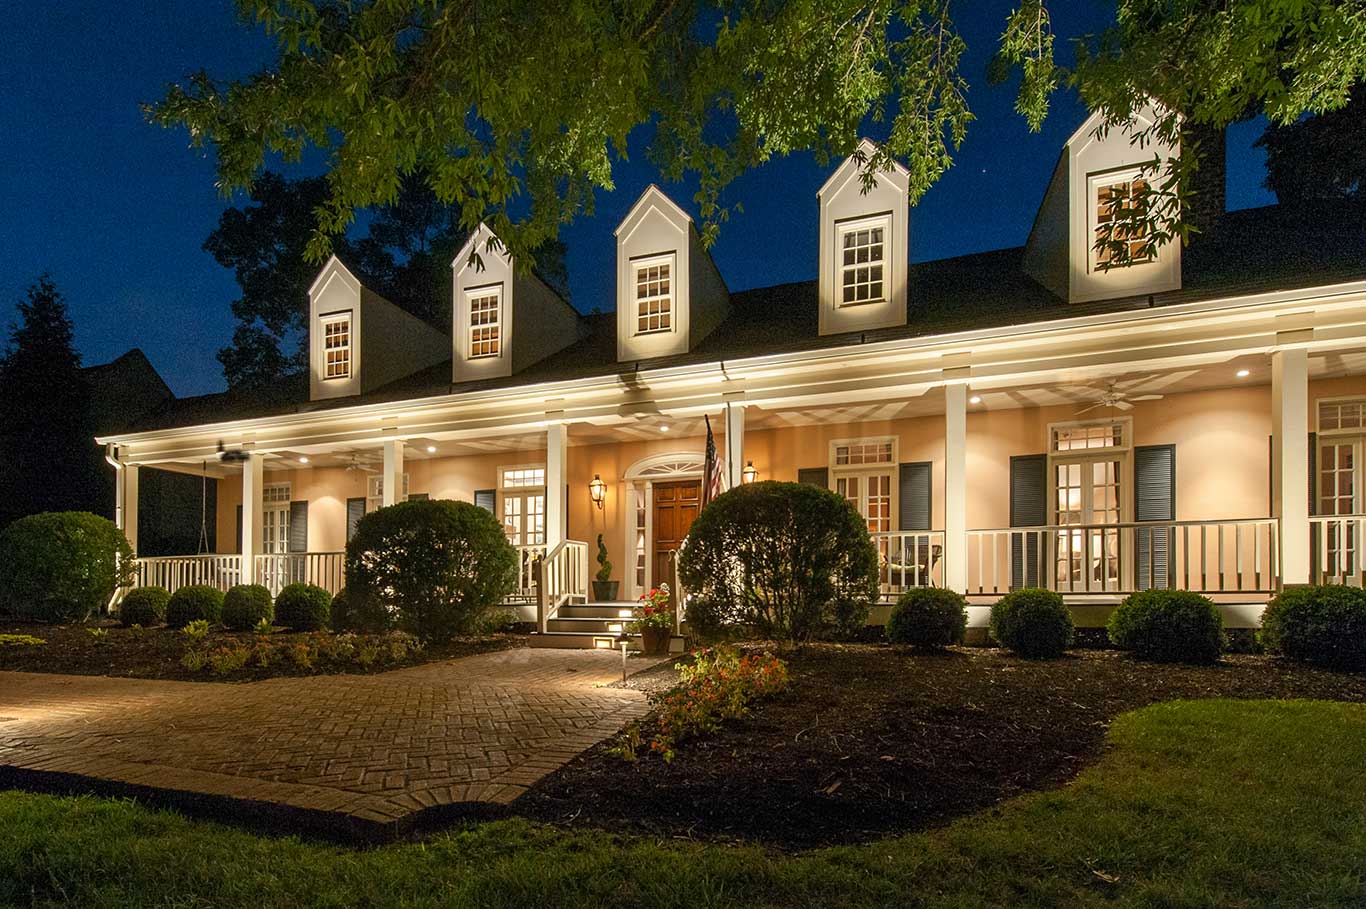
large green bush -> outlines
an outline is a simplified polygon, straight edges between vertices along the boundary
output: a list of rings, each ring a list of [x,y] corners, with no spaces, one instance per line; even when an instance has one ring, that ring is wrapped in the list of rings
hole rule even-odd
[[[380,633],[394,629],[397,619],[376,598],[353,594],[344,587],[332,598],[329,615],[329,628],[335,632],[368,633]]]
[[[1272,599],[1263,616],[1261,641],[1268,650],[1295,660],[1329,668],[1356,671],[1366,670],[1366,590],[1342,585],[1324,585],[1285,589]]]
[[[349,597],[361,597],[396,617],[401,626],[425,639],[440,640],[475,630],[482,615],[515,590],[519,561],[498,520],[489,512],[470,503],[438,500],[403,502],[365,515],[358,523],[346,554],[346,586]]]
[[[680,578],[690,596],[687,615],[690,630],[704,637],[716,637],[740,628],[776,639],[802,640],[840,625],[851,625],[878,593],[878,557],[862,517],[839,495],[812,485],[767,481],[740,486],[723,494],[706,507],[693,524],[680,557]]]
[[[0,614],[49,622],[79,622],[87,620],[106,607],[117,588],[133,582],[133,552],[122,532],[110,520],[85,512],[51,512],[22,517],[0,531]]]
[[[943,588],[912,588],[902,594],[893,608],[886,629],[888,642],[924,649],[938,649],[962,641],[965,635],[967,618],[965,597],[955,591]]]
[[[1022,588],[1008,593],[992,606],[990,618],[991,633],[1004,647],[1026,658],[1054,658],[1062,655],[1073,642],[1075,629],[1071,613],[1058,593],[1043,588]]]
[[[328,628],[332,596],[326,589],[316,585],[298,582],[289,584],[282,589],[275,600],[275,623],[296,631],[313,631]]]
[[[119,604],[118,611],[120,622],[123,627],[130,627],[134,625],[149,627],[161,624],[165,619],[167,606],[170,595],[164,588],[157,586],[149,586],[136,588],[128,592]]]
[[[1106,626],[1110,639],[1115,646],[1131,651],[1141,659],[1162,662],[1210,663],[1218,661],[1222,647],[1222,619],[1218,609],[1209,598],[1190,591],[1158,589],[1130,594],[1111,615]]]
[[[206,585],[191,585],[177,589],[169,599],[166,612],[166,623],[169,628],[179,629],[197,620],[204,620],[212,624],[221,620],[224,598],[223,592],[214,587]]]
[[[231,630],[240,631],[249,631],[263,620],[272,621],[274,616],[273,602],[269,589],[263,585],[253,584],[239,584],[229,589],[224,597],[222,607],[222,623]]]

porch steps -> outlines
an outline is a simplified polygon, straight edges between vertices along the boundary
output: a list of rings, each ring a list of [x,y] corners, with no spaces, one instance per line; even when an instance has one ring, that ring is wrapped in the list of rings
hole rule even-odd
[[[547,620],[547,633],[533,632],[530,637],[529,646],[540,648],[592,649],[619,649],[622,634],[626,637],[628,650],[639,650],[639,635],[625,632],[625,625],[631,621],[631,603],[591,602],[584,604],[566,604],[560,607],[555,618]]]

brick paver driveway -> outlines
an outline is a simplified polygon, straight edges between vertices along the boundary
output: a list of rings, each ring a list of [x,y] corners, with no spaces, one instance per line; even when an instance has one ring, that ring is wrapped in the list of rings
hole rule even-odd
[[[140,792],[190,794],[229,809],[270,806],[310,818],[309,824],[369,831],[401,828],[425,809],[460,810],[509,803],[540,778],[647,711],[642,693],[601,686],[620,679],[621,656],[601,651],[519,649],[468,657],[370,676],[341,675],[235,684],[170,682],[0,671],[0,778],[106,781]],[[632,660],[632,671],[644,667],[648,661]]]

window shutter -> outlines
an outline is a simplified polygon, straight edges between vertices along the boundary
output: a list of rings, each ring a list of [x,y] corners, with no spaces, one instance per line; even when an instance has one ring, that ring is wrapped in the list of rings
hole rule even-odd
[[[289,509],[288,552],[308,552],[308,501],[290,501]]]
[[[1139,446],[1134,448],[1135,500],[1135,517],[1137,521],[1175,521],[1175,445],[1169,445]],[[1170,555],[1173,530],[1168,528],[1138,528],[1136,535],[1137,580],[1139,589],[1164,588],[1172,586]]]
[[[407,496],[407,501],[429,501],[429,494],[425,493],[412,493]]]
[[[359,498],[348,498],[346,504],[346,539],[349,543],[355,533],[356,527],[360,520],[366,514],[366,500],[363,496]]]
[[[236,505],[236,528],[234,552],[238,554],[242,554],[243,526],[243,505]]]
[[[474,493],[474,503],[476,506],[484,509],[491,513],[496,513],[496,490],[490,489],[484,490],[476,490]]]
[[[1041,526],[1047,524],[1047,455],[1012,456],[1010,460],[1010,527]],[[1011,588],[1040,586],[1043,575],[1041,571],[1044,554],[1041,546],[1042,536],[1036,533],[1011,535]]]
[[[932,521],[932,461],[899,464],[899,529],[903,531],[930,530]]]
[[[820,467],[816,468],[806,468],[798,470],[798,482],[804,484],[818,486],[822,488],[829,488],[829,470],[825,467]]]

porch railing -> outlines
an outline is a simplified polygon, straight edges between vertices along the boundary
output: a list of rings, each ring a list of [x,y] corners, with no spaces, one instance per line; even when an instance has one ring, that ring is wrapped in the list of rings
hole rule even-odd
[[[588,590],[588,544],[582,541],[564,540],[547,552],[544,558],[536,562],[539,577],[536,590],[538,632],[546,633],[548,620],[554,619],[560,606],[576,600],[586,603]]]
[[[1349,515],[1315,516],[1310,517],[1311,535],[1311,580],[1315,583],[1332,583],[1362,586],[1366,575],[1366,548],[1362,548],[1366,530],[1366,513]]]
[[[901,532],[880,532],[871,534],[879,559],[879,571],[880,591],[883,597],[893,597],[913,587],[943,586],[942,556],[944,539],[942,531],[905,531]]]
[[[533,603],[537,597],[536,588],[538,581],[538,564],[546,556],[546,547],[542,545],[523,545],[514,547],[518,555],[518,577],[517,588],[513,595],[515,599]]]
[[[242,581],[242,557],[238,555],[207,554],[209,555],[153,557],[136,559],[136,586],[160,586],[172,593],[182,587],[194,585],[206,585],[225,590]]]
[[[345,553],[341,551],[258,555],[255,557],[256,583],[266,586],[274,597],[290,583],[307,583],[316,585],[335,595],[344,585],[344,569]]]
[[[998,595],[1020,586],[1044,586],[1065,594],[1125,594],[1148,588],[1176,588],[1206,593],[1271,594],[1279,583],[1278,524],[1274,518],[1254,519],[1057,525],[968,531],[968,593]]]

